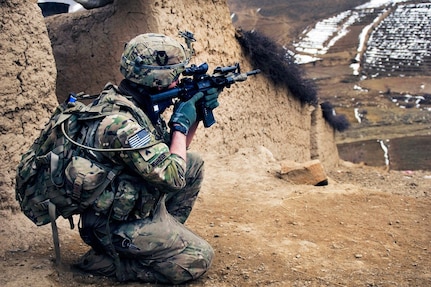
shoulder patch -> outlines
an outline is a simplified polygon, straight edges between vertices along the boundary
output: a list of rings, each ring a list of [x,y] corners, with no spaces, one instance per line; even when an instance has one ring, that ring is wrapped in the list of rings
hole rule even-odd
[[[128,138],[129,145],[133,148],[145,147],[150,141],[151,140],[151,136],[149,132],[145,129],[142,129],[136,133],[132,135]]]

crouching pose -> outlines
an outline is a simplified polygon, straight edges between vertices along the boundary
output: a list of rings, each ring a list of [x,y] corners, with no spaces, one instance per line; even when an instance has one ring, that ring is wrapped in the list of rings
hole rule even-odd
[[[198,278],[209,269],[214,253],[212,247],[203,239],[192,232],[183,225],[190,213],[200,190],[204,171],[204,163],[199,155],[187,151],[200,121],[196,111],[196,101],[203,102],[211,110],[218,106],[218,89],[211,89],[206,93],[198,92],[189,100],[176,103],[168,124],[159,116],[169,104],[155,106],[150,105],[149,96],[175,87],[191,56],[191,50],[166,35],[149,33],[137,36],[127,43],[121,58],[120,71],[125,77],[118,86],[108,84],[92,105],[104,113],[110,111],[109,115],[99,119],[86,130],[84,144],[104,151],[83,151],[87,158],[106,166],[121,167],[111,184],[81,216],[79,226],[81,238],[92,247],[80,260],[76,266],[95,275],[115,276],[122,281],[136,281],[178,284]]]

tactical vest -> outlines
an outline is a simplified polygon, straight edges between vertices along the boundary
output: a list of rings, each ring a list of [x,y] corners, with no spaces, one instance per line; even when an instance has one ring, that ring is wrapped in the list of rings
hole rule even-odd
[[[105,117],[122,111],[130,113],[138,121],[140,125],[148,127],[152,133],[158,134],[143,111],[125,97],[119,94],[117,87],[111,84],[107,84],[99,97],[91,105],[85,105],[81,100],[95,97],[83,94],[71,95],[68,100],[58,106],[40,134],[28,151],[24,153],[17,168],[15,195],[23,213],[39,227],[48,223],[52,223],[54,242],[56,250],[57,263],[60,259],[60,255],[56,220],[60,215],[70,220],[71,228],[74,228],[72,215],[80,213],[93,204],[96,200],[120,172],[123,167],[99,162],[93,158],[89,158],[84,156],[88,151],[99,152],[113,151],[108,149],[98,149],[83,145],[88,132],[92,129]],[[99,101],[104,97],[109,97],[108,101]],[[115,150],[126,150],[128,148]]]

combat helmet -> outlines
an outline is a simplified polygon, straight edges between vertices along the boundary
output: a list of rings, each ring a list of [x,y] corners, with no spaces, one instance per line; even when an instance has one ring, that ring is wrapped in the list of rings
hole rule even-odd
[[[124,77],[132,82],[152,88],[156,87],[160,88],[164,88],[168,86],[177,79],[184,70],[190,59],[192,52],[175,40],[163,34],[151,33],[147,33],[136,36],[126,44],[121,58],[120,71]]]

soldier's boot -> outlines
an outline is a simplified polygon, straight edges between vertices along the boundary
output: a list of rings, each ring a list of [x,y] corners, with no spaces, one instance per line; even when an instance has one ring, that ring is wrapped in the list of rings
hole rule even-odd
[[[163,277],[151,268],[140,264],[138,260],[130,259],[122,259],[121,261],[122,267],[122,271],[124,274],[126,281],[138,281],[148,283],[166,283]]]
[[[113,258],[107,255],[102,253],[98,253],[91,248],[86,254],[84,254],[74,266],[88,273],[95,275],[101,276],[112,277],[116,275],[116,268],[115,263]]]
[[[103,253],[98,253],[91,248],[87,253],[83,255],[80,259],[74,266],[85,272],[98,276],[115,277],[120,281],[138,281],[148,283],[167,283],[166,279],[160,274],[154,271],[149,267],[141,265],[138,260],[121,258],[118,268],[115,264],[115,260],[110,256]]]

